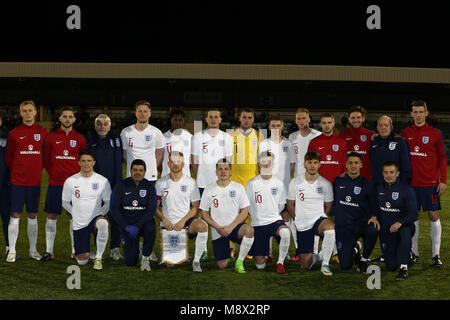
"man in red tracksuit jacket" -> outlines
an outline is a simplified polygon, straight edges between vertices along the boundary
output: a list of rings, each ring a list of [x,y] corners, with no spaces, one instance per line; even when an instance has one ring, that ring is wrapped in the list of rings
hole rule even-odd
[[[49,175],[49,183],[47,191],[45,207],[45,212],[47,212],[46,233],[46,252],[42,258],[42,261],[54,260],[53,250],[56,231],[57,216],[62,214],[62,191],[65,180],[69,177],[79,172],[79,151],[86,149],[86,141],[84,137],[73,129],[73,125],[76,120],[73,108],[69,106],[64,106],[60,111],[59,121],[61,125],[59,129],[47,135],[44,145],[44,167]],[[72,254],[74,254],[72,220],[69,212],[70,232],[72,243]]]
[[[321,156],[321,165],[318,174],[327,179],[331,183],[333,183],[334,179],[342,173],[346,171],[346,164],[347,146],[346,141],[334,134],[335,119],[333,115],[329,113],[323,113],[320,118],[320,123],[323,133],[309,142],[308,151],[317,151]]]
[[[10,208],[11,216],[8,227],[9,251],[7,255],[6,262],[15,262],[16,258],[16,243],[18,238],[20,215],[25,204],[28,218],[28,225],[27,229],[30,244],[29,257],[40,261],[41,257],[36,248],[38,230],[37,219],[37,215],[39,208],[40,189],[43,163],[42,153],[44,140],[47,134],[47,130],[35,123],[35,118],[37,114],[36,105],[32,100],[22,102],[19,108],[23,123],[19,126],[10,132],[5,159],[10,171],[11,193],[11,206]]]
[[[430,229],[432,244],[432,266],[437,267],[441,267],[442,263],[440,259],[440,248],[442,228],[439,217],[439,213],[441,209],[440,200],[440,196],[446,191],[447,165],[447,159],[441,132],[437,129],[432,127],[425,122],[428,115],[427,105],[425,101],[413,101],[411,111],[411,115],[414,121],[413,125],[408,127],[403,130],[402,134],[409,146],[410,157],[412,170],[412,176],[411,185],[415,192],[418,210],[428,211],[428,215],[430,220]],[[415,233],[413,237],[411,258],[413,263],[417,263],[419,254],[418,249],[419,223],[417,219],[415,223]]]
[[[361,175],[368,180],[371,181],[371,172],[372,174],[370,155],[370,145],[371,139],[375,132],[362,127],[366,117],[366,110],[359,106],[353,106],[348,112],[347,114],[350,126],[349,128],[340,132],[339,137],[345,140],[347,144],[347,153],[356,152],[361,155],[363,166],[361,169]]]

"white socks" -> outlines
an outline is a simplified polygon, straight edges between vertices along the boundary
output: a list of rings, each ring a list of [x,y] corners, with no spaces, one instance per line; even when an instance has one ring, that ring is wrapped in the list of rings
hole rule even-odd
[[[433,257],[440,254],[441,236],[442,232],[442,228],[441,223],[439,218],[437,221],[430,221],[430,234],[432,245],[432,257]],[[415,227],[415,232],[413,237],[412,238],[412,252],[417,256],[419,256],[418,246],[419,232],[419,221],[415,221],[414,223]]]
[[[412,247],[411,249],[414,254],[414,255],[419,256],[418,246],[419,232],[419,222],[418,220],[414,222],[415,228],[415,232],[412,238]]]
[[[36,246],[37,242],[38,230],[38,223],[37,218],[33,219],[28,218],[28,222],[27,227],[28,235],[30,246],[29,252],[35,252],[37,251]]]
[[[54,243],[56,234],[56,230],[57,220],[55,219],[48,219],[47,217],[46,226],[46,252],[53,254]]]
[[[294,242],[295,247],[296,249],[298,248],[297,239],[297,230],[294,222],[291,218],[290,221],[287,223],[290,230],[291,231]]]
[[[9,251],[11,253],[16,253],[16,243],[18,238],[19,230],[19,224],[20,218],[16,218],[10,217],[8,228]]]
[[[202,255],[205,250],[206,250],[208,237],[208,232],[198,232],[197,235],[196,239],[195,244],[194,262],[199,262]]]
[[[313,253],[317,254],[318,252],[320,237],[316,235],[314,237],[314,244]],[[322,245],[323,247],[323,244]]]
[[[238,260],[244,261],[244,260],[251,248],[254,241],[254,237],[250,238],[248,238],[244,236],[241,241],[239,253]]]
[[[98,219],[96,222],[97,231],[96,246],[97,248],[96,259],[102,259],[108,240],[109,233],[108,232],[108,223],[106,219]]]
[[[287,254],[288,254],[290,243],[290,232],[289,228],[281,228],[279,232],[280,238],[281,238],[279,246],[279,255],[278,262],[276,263],[280,263],[283,264]]]
[[[325,230],[323,239],[322,244],[322,257],[323,255],[322,265],[328,265],[335,246],[335,230]]]
[[[69,230],[71,241],[71,251],[73,255],[75,252],[74,244],[73,229],[73,222],[71,218],[69,221],[70,226],[69,224]]]
[[[440,251],[441,238],[442,230],[441,224],[439,219],[436,221],[430,221],[430,233],[432,244],[432,257],[439,255]]]

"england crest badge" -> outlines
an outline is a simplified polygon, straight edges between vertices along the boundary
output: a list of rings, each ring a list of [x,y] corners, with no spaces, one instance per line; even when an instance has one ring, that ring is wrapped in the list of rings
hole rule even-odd
[[[180,188],[181,192],[186,192],[187,190],[187,185],[181,185]]]
[[[354,194],[356,195],[360,194],[361,190],[361,187],[355,186],[354,189]]]
[[[120,139],[118,138],[116,138],[116,146],[119,147],[120,147]]]
[[[272,195],[275,195],[273,196],[277,195],[278,191],[278,188],[274,187],[275,188],[271,188]]]
[[[139,193],[140,197],[144,198],[146,196],[147,190],[143,189],[141,189]]]
[[[332,145],[332,150],[336,152],[339,150],[339,145],[335,144]]]
[[[362,142],[366,142],[367,140],[367,136],[365,135],[361,135],[360,138]]]
[[[236,196],[236,191],[235,190],[231,190],[230,193],[229,192],[231,198],[235,198]]]
[[[177,247],[179,242],[179,236],[177,235],[170,235],[169,238],[170,242],[170,246],[173,247]]]
[[[393,200],[397,200],[399,196],[399,193],[397,192],[393,192],[392,194],[392,198]]]
[[[39,134],[34,134],[34,140],[36,141],[40,141],[41,137],[41,135]]]
[[[99,183],[92,183],[92,189],[94,190],[98,190],[99,187]]]
[[[429,141],[429,137],[427,136],[423,136],[422,138],[422,142],[425,144],[427,144]]]
[[[145,140],[146,142],[150,142],[152,140],[152,136],[150,135],[145,135]]]
[[[5,139],[0,139],[0,146],[2,147],[6,147],[7,140]]]
[[[322,194],[323,192],[323,188],[321,187],[317,187],[317,189],[316,189],[318,194]]]
[[[70,145],[72,148],[76,147],[77,141],[75,140],[70,140]]]
[[[283,152],[286,153],[288,152],[288,146],[283,146]]]

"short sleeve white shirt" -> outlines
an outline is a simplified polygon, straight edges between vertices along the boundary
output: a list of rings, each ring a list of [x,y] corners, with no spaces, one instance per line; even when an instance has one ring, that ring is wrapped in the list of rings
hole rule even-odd
[[[258,154],[262,152],[267,151],[273,153],[275,157],[274,164],[272,170],[272,174],[282,181],[286,190],[287,190],[290,180],[290,163],[296,163],[295,159],[291,153],[294,153],[293,149],[292,142],[287,139],[283,137],[281,143],[275,143],[272,139],[268,138],[261,142],[259,146]]]
[[[217,177],[215,172],[217,161],[222,158],[231,157],[233,156],[233,141],[230,135],[220,130],[215,137],[211,137],[208,132],[208,130],[204,130],[193,135],[192,149],[191,153],[198,157],[198,171],[196,180],[199,188],[204,188],[208,185],[217,182]]]
[[[155,186],[158,199],[161,201],[163,215],[173,224],[177,223],[188,213],[191,208],[191,202],[200,201],[200,196],[199,191],[195,180],[189,176],[183,174],[182,178],[176,182],[171,179],[170,175],[166,175],[157,181]],[[160,226],[163,226],[162,221]]]
[[[266,180],[261,177],[259,174],[258,176],[250,180],[247,185],[246,191],[250,204],[249,211],[251,215],[251,226],[264,226],[282,219],[279,209],[284,207],[286,203],[286,195],[283,182],[274,176]]]
[[[146,173],[145,178],[150,181],[154,181],[157,180],[158,172],[157,173],[156,155],[155,153],[157,149],[163,148],[163,142],[164,138],[162,132],[157,128],[149,124],[143,131],[138,131],[134,125],[131,125],[123,129],[120,136],[121,138],[123,150],[126,150],[127,156],[126,178],[131,176],[130,170],[133,160],[138,159],[144,160],[146,164]]]
[[[163,143],[164,147],[164,154],[162,166],[163,167],[162,176],[164,176],[170,173],[170,170],[168,166],[168,157],[171,151],[178,151],[183,153],[183,158],[184,162],[183,173],[188,176],[191,176],[190,168],[191,146],[192,134],[188,131],[184,129],[178,129],[174,132],[168,131],[164,133],[164,139]]]
[[[319,175],[315,182],[311,184],[307,182],[304,175],[300,175],[291,180],[287,194],[287,200],[295,200],[295,218],[294,222],[298,231],[305,231],[311,229],[316,221],[321,217],[327,217],[324,210],[324,202],[333,202],[333,192],[331,183],[327,180]]]
[[[289,139],[292,143],[293,151],[292,156],[293,154],[293,159],[291,159],[291,162],[296,162],[294,177],[295,176],[303,175],[306,171],[304,167],[304,157],[307,152],[310,141],[315,138],[321,134],[321,132],[313,128],[310,133],[305,137],[302,136],[299,131],[297,131],[289,135]]]
[[[204,190],[200,204],[200,209],[208,212],[211,208],[211,216],[214,221],[221,226],[229,226],[237,217],[241,209],[249,206],[250,204],[246,194],[245,189],[242,185],[231,180],[229,185],[223,188],[217,185],[217,181],[209,185]],[[211,228],[211,235],[213,241],[221,237],[215,228]]]
[[[111,188],[108,180],[101,175],[94,172],[90,177],[85,177],[78,173],[67,178],[63,186],[62,201],[67,201],[72,203],[72,212],[73,230],[78,230],[86,227],[93,219],[101,214],[102,201],[110,201],[111,193]]]

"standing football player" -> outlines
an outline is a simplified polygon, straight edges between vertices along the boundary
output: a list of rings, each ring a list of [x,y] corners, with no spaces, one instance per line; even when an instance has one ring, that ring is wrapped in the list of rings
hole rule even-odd
[[[441,267],[442,263],[440,259],[440,249],[442,229],[440,221],[440,209],[441,211],[440,196],[446,191],[447,173],[447,159],[441,132],[426,123],[426,119],[429,114],[426,102],[420,100],[412,102],[411,115],[415,124],[404,129],[402,135],[408,143],[411,161],[412,173],[411,186],[413,187],[417,201],[417,210],[427,211],[430,222],[430,233],[432,245],[432,266]],[[415,221],[415,233],[412,242],[412,261],[417,264],[419,255],[418,245],[419,231],[419,221]]]
[[[41,260],[46,261],[54,260],[53,248],[57,229],[57,217],[62,214],[62,204],[61,200],[63,185],[67,178],[79,172],[79,161],[78,156],[80,151],[86,149],[86,139],[72,127],[76,120],[74,109],[70,106],[61,107],[59,119],[60,128],[53,132],[49,133],[45,139],[44,146],[44,167],[49,175],[49,179],[44,212],[47,212],[46,233],[46,251]],[[73,223],[69,212],[68,212],[70,223],[71,249],[72,257],[75,252],[73,238]]]
[[[162,163],[162,172],[161,177],[162,177],[170,173],[170,169],[168,165],[169,157],[170,152],[175,151],[181,152],[184,156],[183,160],[184,164],[183,171],[185,176],[191,176],[190,166],[191,154],[191,147],[192,139],[193,135],[188,131],[184,129],[185,119],[185,115],[184,111],[180,110],[173,110],[170,115],[171,129],[164,133],[164,155]]]
[[[230,135],[219,129],[220,124],[222,120],[220,111],[216,109],[209,109],[205,120],[207,124],[207,128],[200,132],[195,133],[193,137],[192,144],[191,161],[199,190],[201,196],[207,185],[216,182],[217,178],[215,171],[216,171],[216,164],[219,159],[226,158],[231,164],[233,153],[233,141]]]
[[[330,113],[323,113],[320,118],[320,125],[323,133],[309,142],[308,151],[315,151],[321,155],[321,164],[319,174],[331,183],[333,182],[336,177],[345,172],[346,168],[345,168],[347,149],[347,144],[343,139],[335,135],[334,132],[335,122],[334,115]]]
[[[305,108],[298,108],[295,117],[295,121],[299,129],[299,130],[290,134],[288,139],[292,142],[295,155],[295,160],[296,164],[290,164],[295,168],[294,175],[295,176],[301,175],[305,173],[304,162],[304,157],[307,152],[310,141],[320,135],[321,135],[321,132],[317,130],[310,127],[311,120],[309,110]]]
[[[108,180],[104,177],[94,172],[95,158],[94,152],[89,149],[84,149],[79,154],[79,163],[80,169],[79,173],[73,175],[64,182],[62,196],[62,205],[64,209],[72,214],[74,243],[75,251],[75,257],[79,265],[85,265],[89,262],[91,233],[96,234],[96,246],[97,250],[94,262],[94,269],[99,270],[103,269],[102,259],[108,240],[108,222],[105,216],[109,210],[110,206],[111,189]]]
[[[363,127],[363,124],[366,119],[366,110],[360,106],[352,106],[347,114],[350,127],[347,129],[340,131],[339,137],[345,140],[347,144],[347,152],[358,152],[361,156],[362,162],[361,175],[368,180],[371,181],[371,173],[372,175],[370,156],[370,143],[373,135],[376,133]]]
[[[23,123],[19,126],[10,132],[5,159],[10,170],[11,196],[11,216],[8,227],[9,251],[6,262],[15,262],[16,258],[16,243],[18,238],[20,215],[25,204],[28,218],[28,225],[27,229],[30,246],[29,255],[32,259],[39,260],[43,257],[36,250],[38,231],[37,214],[39,210],[39,203],[43,162],[43,154],[44,140],[47,134],[47,130],[38,125],[35,121],[37,111],[35,103],[31,100],[22,102],[19,108]]]
[[[6,153],[8,134],[3,130],[2,123],[3,125],[2,117],[3,117],[0,113],[0,211],[2,222],[2,227],[6,248],[6,252],[7,254],[9,249],[8,236],[8,228],[10,216],[9,206],[10,208],[9,174],[9,170],[5,160],[5,153]]]

